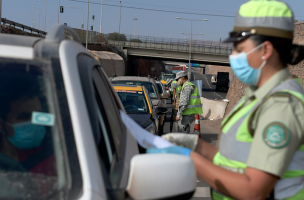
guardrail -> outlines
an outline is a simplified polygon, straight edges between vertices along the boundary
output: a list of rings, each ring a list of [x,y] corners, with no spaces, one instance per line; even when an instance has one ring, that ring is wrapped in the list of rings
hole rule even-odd
[[[190,41],[185,39],[163,38],[160,37],[144,36],[124,35],[124,34],[119,35],[118,33],[112,34],[114,33],[108,34],[101,34],[95,31],[89,31],[88,39],[88,43],[93,44],[109,44],[120,47],[125,48],[129,47],[134,48],[139,48],[160,50],[164,50],[185,52],[189,52],[190,48]],[[224,44],[220,42],[208,41],[197,40],[193,40],[192,43],[191,52],[195,53],[214,54],[229,55],[232,53],[233,47],[231,44]],[[74,29],[77,33],[81,39],[82,43],[86,43],[86,31],[79,29]]]
[[[4,25],[8,24],[9,25],[15,27],[21,28],[24,32],[25,30],[30,32],[31,33],[36,33],[41,36],[44,36],[48,33],[43,31],[42,31],[38,29],[33,28],[19,23],[9,20],[5,18],[2,18],[1,21]]]

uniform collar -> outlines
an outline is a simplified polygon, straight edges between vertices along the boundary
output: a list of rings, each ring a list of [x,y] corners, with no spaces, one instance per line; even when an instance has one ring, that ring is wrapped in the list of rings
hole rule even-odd
[[[245,94],[248,99],[251,98],[255,98],[259,100],[263,99],[272,89],[291,76],[287,67],[285,68],[284,68],[271,77],[261,88],[258,88],[254,86],[249,86],[249,87],[245,89]]]

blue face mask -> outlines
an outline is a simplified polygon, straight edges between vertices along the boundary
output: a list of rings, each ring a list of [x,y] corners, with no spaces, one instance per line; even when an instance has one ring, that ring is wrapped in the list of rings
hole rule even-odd
[[[32,124],[30,120],[26,122],[18,123],[12,125],[12,126],[14,130],[14,136],[8,137],[9,142],[14,146],[19,149],[32,149],[37,147],[41,145],[43,138],[45,137],[46,131],[45,127],[41,125]]]
[[[263,43],[262,43],[247,53],[244,52],[236,55],[230,55],[229,58],[232,70],[240,80],[242,82],[249,85],[256,86],[257,86],[258,83],[260,79],[262,68],[266,65],[267,61],[264,61],[261,66],[257,69],[251,67],[248,62],[247,56],[258,49],[262,47]],[[262,57],[263,60],[266,58]]]

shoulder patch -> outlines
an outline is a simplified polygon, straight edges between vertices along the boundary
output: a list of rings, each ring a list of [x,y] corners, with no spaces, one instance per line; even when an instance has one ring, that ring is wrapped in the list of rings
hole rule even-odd
[[[290,138],[290,133],[286,126],[283,124],[279,122],[273,122],[266,126],[266,127],[263,132],[263,139],[265,143],[269,146],[273,148],[282,148],[286,146],[289,142]]]

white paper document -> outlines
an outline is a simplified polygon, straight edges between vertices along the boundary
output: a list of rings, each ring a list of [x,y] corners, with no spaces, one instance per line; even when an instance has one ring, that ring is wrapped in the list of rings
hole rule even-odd
[[[135,138],[139,144],[140,145],[144,148],[146,149],[153,148],[165,148],[171,146],[173,146],[173,144],[162,138],[158,136],[152,134],[144,129],[135,122],[135,121],[122,111],[120,110],[121,117],[123,122],[127,128]]]

